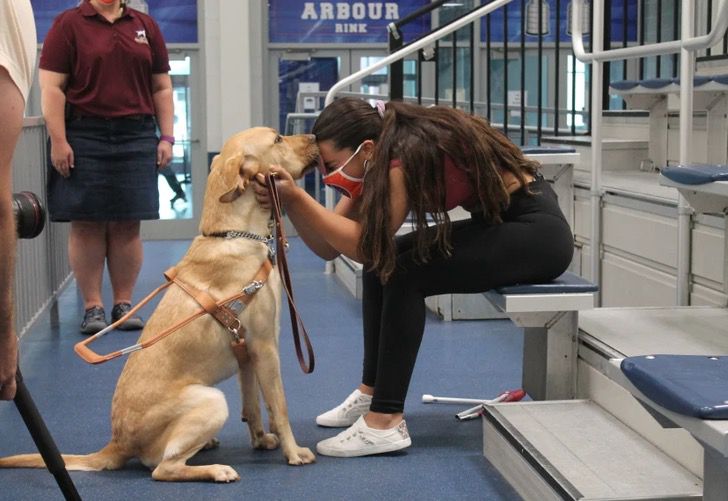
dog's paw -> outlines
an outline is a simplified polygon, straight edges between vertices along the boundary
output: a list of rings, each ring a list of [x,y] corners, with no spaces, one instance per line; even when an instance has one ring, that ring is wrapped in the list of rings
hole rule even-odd
[[[275,449],[279,447],[280,443],[279,437],[275,434],[271,433],[265,433],[253,439],[253,447],[256,449],[271,450]]]
[[[225,465],[211,465],[213,477],[213,481],[223,483],[227,483],[234,482],[240,480],[240,478],[236,471],[232,467]]]
[[[303,447],[296,447],[295,453],[288,457],[288,464],[296,466],[313,463],[317,460],[314,454],[309,448]]]
[[[207,450],[214,449],[218,447],[219,447],[220,443],[219,439],[215,438],[213,438],[204,445],[206,446],[203,446],[203,450]]]

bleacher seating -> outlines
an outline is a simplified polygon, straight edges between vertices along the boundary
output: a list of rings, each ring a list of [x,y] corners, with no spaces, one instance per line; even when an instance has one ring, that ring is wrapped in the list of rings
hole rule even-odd
[[[680,91],[680,78],[656,78],[652,79],[615,81],[610,83],[610,93],[623,97],[629,109],[641,109],[649,111],[649,157],[659,169],[667,165],[668,123],[669,95],[677,95]],[[707,134],[706,161],[712,163],[728,163],[728,98],[728,75],[696,75],[693,80],[693,109],[707,112]]]
[[[518,326],[524,328],[523,369],[522,385],[524,390],[535,400],[574,398],[576,389],[578,311],[593,308],[597,286],[570,272],[566,272],[551,283],[533,284],[523,284],[501,287],[487,292],[486,297]]]

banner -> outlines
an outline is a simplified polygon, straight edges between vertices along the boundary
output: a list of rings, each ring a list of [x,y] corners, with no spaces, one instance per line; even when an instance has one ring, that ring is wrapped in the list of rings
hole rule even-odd
[[[558,14],[556,0],[523,0],[523,11],[525,11],[525,43],[538,42],[539,35],[543,35],[542,42],[554,42],[557,36],[556,29],[557,13],[559,16],[559,27],[558,38],[560,42],[571,43],[571,14],[572,4],[571,0],[560,0]],[[491,42],[503,42],[506,37],[509,42],[519,43],[521,39],[522,1],[516,0],[489,15],[490,19]],[[624,38],[624,21],[626,15],[627,42],[637,42],[637,15],[638,9],[637,0],[628,0],[625,14],[622,2],[613,2],[611,14],[611,33],[613,42],[622,42]],[[582,18],[584,38],[588,40],[590,31],[591,5],[594,0],[585,0]],[[487,16],[481,20],[481,40],[486,41],[488,37]],[[504,14],[507,8],[507,29],[504,25]],[[539,9],[541,23],[539,24]]]
[[[354,43],[387,43],[388,39],[387,25],[398,20],[428,4],[430,0],[368,1],[335,1],[269,0],[269,43],[329,43],[333,44]],[[425,15],[403,28],[405,40],[410,41],[431,31],[429,15]]]
[[[149,14],[159,25],[166,43],[197,43],[198,39],[197,28],[197,0],[128,0],[128,6]],[[79,4],[79,0],[31,0],[36,24],[38,43],[42,43],[56,16],[62,12]]]

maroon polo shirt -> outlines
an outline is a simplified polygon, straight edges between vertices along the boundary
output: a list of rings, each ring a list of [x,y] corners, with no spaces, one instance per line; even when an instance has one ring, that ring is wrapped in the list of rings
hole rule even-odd
[[[78,116],[91,116],[108,118],[132,115],[155,115],[152,93],[152,74],[167,73],[170,69],[167,49],[158,25],[150,16],[130,8],[126,8],[123,15],[112,24],[99,14],[87,0],[79,6],[65,11],[58,15],[46,37],[41,52],[39,68],[69,75],[65,98],[71,106],[71,114]]]

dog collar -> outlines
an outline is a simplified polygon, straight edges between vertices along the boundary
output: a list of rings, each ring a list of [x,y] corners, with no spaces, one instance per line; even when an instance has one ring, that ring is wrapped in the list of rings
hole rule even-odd
[[[202,235],[206,237],[214,237],[228,239],[232,239],[243,238],[265,243],[268,248],[270,260],[274,260],[276,252],[274,243],[275,237],[270,234],[265,237],[261,235],[246,231],[242,231],[228,230],[230,231],[216,232]]]
[[[262,242],[267,242],[273,238],[271,235],[265,237],[251,232],[243,231],[232,231],[216,232],[203,235],[209,237],[215,237],[228,239],[245,238],[254,240]]]

